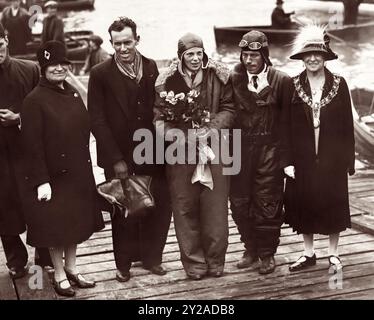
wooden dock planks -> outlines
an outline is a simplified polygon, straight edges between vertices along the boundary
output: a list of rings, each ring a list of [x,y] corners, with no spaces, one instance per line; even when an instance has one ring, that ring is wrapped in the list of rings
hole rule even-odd
[[[235,223],[229,215],[229,245],[226,257],[225,275],[221,278],[206,278],[200,282],[187,279],[180,260],[178,244],[176,239],[174,225],[170,228],[164,252],[164,265],[168,272],[165,276],[154,275],[140,266],[131,268],[132,278],[128,283],[120,283],[115,280],[115,264],[112,249],[111,228],[109,215],[105,214],[106,225],[104,229],[94,234],[90,239],[79,246],[77,263],[81,272],[88,278],[97,281],[97,285],[94,289],[78,290],[75,299],[148,299],[152,300],[179,299],[187,300],[194,299],[336,299],[374,299],[374,240],[374,236],[363,232],[361,229],[350,229],[342,233],[340,241],[340,254],[344,265],[343,288],[330,289],[329,284],[330,275],[327,257],[328,236],[315,236],[315,247],[318,259],[317,265],[304,272],[292,273],[288,271],[288,264],[297,259],[303,252],[302,238],[286,226],[282,227],[280,242],[276,257],[277,269],[273,274],[262,276],[253,268],[241,270],[236,268],[236,262],[242,256],[243,248]],[[6,273],[0,279],[1,294],[6,291],[8,299],[66,299],[55,295],[45,273],[46,290],[30,290],[28,283],[29,276],[15,281],[16,289]],[[352,221],[372,214],[373,205],[369,201],[362,205],[352,206]],[[357,180],[352,180],[353,190],[350,195],[357,202],[364,200],[366,195],[370,195]],[[361,194],[362,198],[356,197],[355,190]],[[372,187],[366,180],[367,189]]]

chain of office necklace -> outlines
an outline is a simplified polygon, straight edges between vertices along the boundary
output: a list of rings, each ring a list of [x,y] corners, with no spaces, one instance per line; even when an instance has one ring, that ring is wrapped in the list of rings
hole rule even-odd
[[[335,96],[337,95],[339,88],[341,78],[333,74],[334,79],[332,88],[326,97],[319,102],[313,103],[312,97],[308,96],[300,83],[300,77],[299,75],[295,77],[294,76],[293,80],[297,94],[303,101],[305,103],[312,109],[313,117],[313,124],[315,129],[319,128],[320,124],[320,109],[330,103]]]

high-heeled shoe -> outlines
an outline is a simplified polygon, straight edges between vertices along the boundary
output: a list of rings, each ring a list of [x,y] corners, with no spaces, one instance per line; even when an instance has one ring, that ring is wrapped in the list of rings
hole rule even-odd
[[[56,281],[53,277],[52,284],[54,289],[56,293],[62,296],[71,297],[75,296],[75,292],[73,288],[72,288],[68,279],[64,279],[60,281]],[[69,287],[65,288],[63,288],[62,289],[61,284],[66,281],[69,282]]]
[[[66,277],[67,275],[68,280],[72,282],[72,284],[77,286],[79,288],[92,288],[96,286],[96,283],[93,281],[89,281],[84,278],[80,273],[74,274],[71,273],[65,269]]]

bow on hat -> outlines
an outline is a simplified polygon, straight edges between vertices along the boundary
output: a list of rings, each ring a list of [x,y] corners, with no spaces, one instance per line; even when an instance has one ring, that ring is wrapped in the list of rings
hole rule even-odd
[[[50,65],[59,64],[71,64],[71,63],[67,58],[67,54],[65,45],[59,41],[51,40],[42,45],[37,52],[37,57],[39,64],[42,69]]]

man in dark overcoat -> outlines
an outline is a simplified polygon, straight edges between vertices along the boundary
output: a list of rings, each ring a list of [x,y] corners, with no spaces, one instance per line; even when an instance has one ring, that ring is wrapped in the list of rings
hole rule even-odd
[[[27,42],[31,41],[31,30],[29,26],[29,22],[30,16],[26,10],[20,6],[22,1],[18,0],[12,0],[11,5],[5,8],[2,13],[1,22],[6,30],[8,31],[9,47],[9,53],[12,55],[21,54],[25,54],[27,50],[26,46]]]
[[[137,144],[133,139],[134,132],[138,129],[148,129],[155,138],[153,123],[153,109],[155,94],[154,84],[158,74],[156,63],[140,54],[136,47],[139,40],[136,30],[136,24],[131,19],[123,17],[113,22],[108,31],[111,37],[111,42],[115,52],[112,58],[94,67],[91,71],[88,89],[88,108],[91,118],[92,130],[97,142],[97,153],[98,165],[104,169],[106,178],[125,178],[129,174],[143,174],[153,176],[153,188],[157,208],[150,214],[143,218],[124,218],[119,215],[112,216],[113,249],[117,270],[116,277],[118,281],[127,281],[131,278],[129,272],[132,261],[142,261],[143,267],[158,275],[163,275],[167,272],[161,266],[163,250],[166,240],[171,218],[171,213],[164,171],[164,166],[151,164],[139,165],[134,162],[133,151]]]
[[[9,43],[3,27],[0,23],[0,174],[1,178],[0,183],[0,234],[10,274],[15,278],[22,277],[26,272],[25,266],[27,265],[28,256],[26,248],[19,236],[22,233],[26,230],[22,208],[20,194],[24,185],[22,166],[22,154],[19,129],[20,121],[19,114],[22,102],[25,97],[37,84],[39,80],[39,71],[37,65],[32,62],[10,58],[8,51],[8,45]],[[47,249],[37,249],[35,263],[44,266],[53,266]]]
[[[53,40],[59,41],[63,43],[65,42],[64,28],[64,24],[62,19],[58,16],[57,11],[57,7],[58,5],[56,1],[47,1],[44,6],[47,12],[47,16],[44,18],[43,23],[42,37],[41,39],[42,45],[48,41]]]
[[[363,0],[343,0],[344,12],[344,17],[343,24],[357,24],[357,20],[359,11],[359,7]]]

